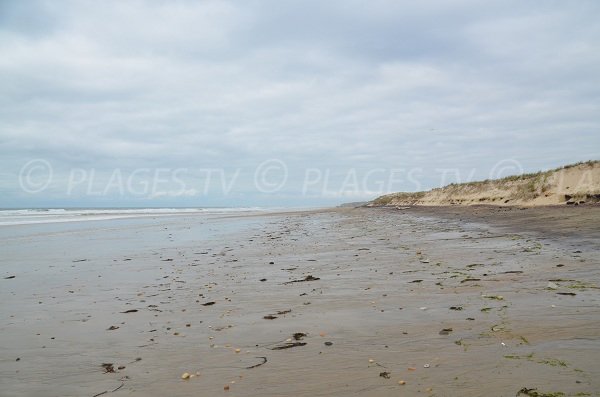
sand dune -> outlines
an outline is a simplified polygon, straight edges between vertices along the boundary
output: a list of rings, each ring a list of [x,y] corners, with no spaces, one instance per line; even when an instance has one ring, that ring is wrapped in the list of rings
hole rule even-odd
[[[370,202],[367,206],[392,206],[415,205],[431,206],[446,205],[471,205],[482,204],[506,206],[516,205],[529,206],[568,204],[577,205],[587,203],[600,203],[600,161],[589,161],[582,163],[578,163],[547,171],[503,178],[503,179],[454,184],[424,192],[401,193],[394,193],[382,196]]]

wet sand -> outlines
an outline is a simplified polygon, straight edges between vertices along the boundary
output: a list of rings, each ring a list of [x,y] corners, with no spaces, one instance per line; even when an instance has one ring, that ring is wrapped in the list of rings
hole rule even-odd
[[[207,220],[199,215],[68,224],[2,227],[0,282],[0,396],[194,396],[198,395],[263,396],[400,396],[514,396],[523,388],[568,395],[600,395],[600,256],[600,207],[515,209],[476,208],[350,209],[255,216],[233,216]],[[185,372],[195,377],[181,379]]]

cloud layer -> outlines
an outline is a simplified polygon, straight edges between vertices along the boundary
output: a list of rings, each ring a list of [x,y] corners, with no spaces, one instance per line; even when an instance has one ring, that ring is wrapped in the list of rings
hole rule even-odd
[[[406,176],[386,189],[408,190],[438,186],[440,169],[457,168],[464,180],[473,169],[475,178],[485,177],[501,160],[514,159],[527,171],[600,157],[600,5],[596,2],[481,2],[313,1],[172,1],[157,1],[55,2],[33,1],[0,3],[0,95],[1,206],[44,205],[276,205],[321,204],[362,199],[380,192],[376,177],[351,189],[340,188],[354,171],[360,181],[371,171],[382,169],[386,182],[393,170],[418,170],[419,187]],[[183,169],[184,189],[170,176],[169,188],[140,196],[109,189],[104,195],[87,195],[82,183],[67,193],[66,183],[73,180],[73,169],[84,170],[87,179],[94,169],[98,184],[105,186],[118,168],[126,179],[137,169]],[[53,166],[53,183],[42,193],[26,193],[18,183],[22,166],[31,159],[44,159]],[[265,193],[254,188],[257,166],[270,159],[281,159],[287,168],[287,181],[277,192]],[[205,189],[203,170],[220,168],[228,181],[239,174],[231,190]],[[332,188],[325,191],[316,182],[306,187],[307,169],[329,174]]]

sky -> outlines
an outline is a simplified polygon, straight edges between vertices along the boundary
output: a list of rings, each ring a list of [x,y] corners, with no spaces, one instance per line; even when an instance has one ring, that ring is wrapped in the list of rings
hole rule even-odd
[[[594,1],[330,1],[21,1],[0,0],[0,207],[22,207],[319,206],[366,200],[387,192],[424,190],[446,184],[541,170],[600,157],[600,2]]]

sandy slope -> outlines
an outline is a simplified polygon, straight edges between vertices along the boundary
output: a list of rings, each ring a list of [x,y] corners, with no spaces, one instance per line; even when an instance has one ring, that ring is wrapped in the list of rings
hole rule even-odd
[[[370,203],[369,206],[387,205],[391,206],[406,205],[423,205],[427,206],[491,204],[496,205],[518,205],[531,206],[565,204],[580,204],[600,201],[600,161],[592,161],[563,167],[558,169],[526,175],[509,177],[498,180],[490,180],[460,184],[454,184],[425,192],[407,193],[395,193],[379,197]]]

